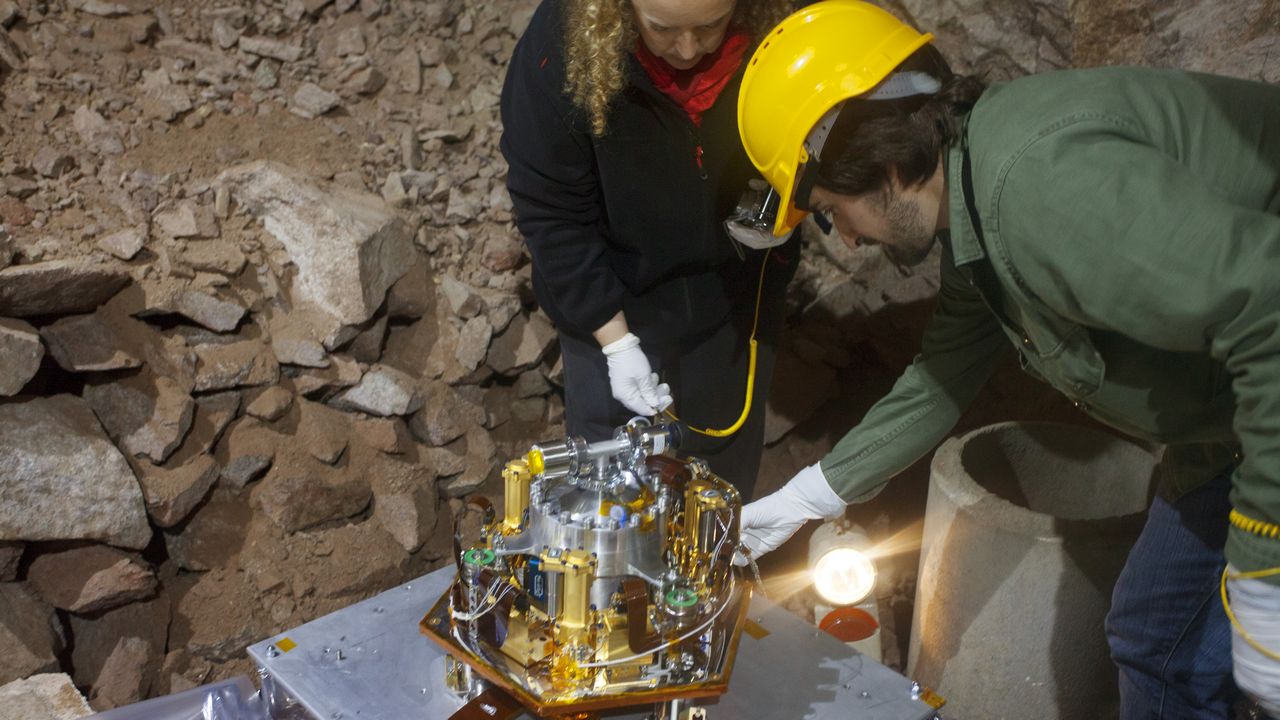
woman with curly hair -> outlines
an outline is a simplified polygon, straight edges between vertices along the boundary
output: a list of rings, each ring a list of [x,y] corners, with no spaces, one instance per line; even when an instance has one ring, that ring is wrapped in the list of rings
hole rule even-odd
[[[508,183],[519,228],[531,250],[535,296],[558,329],[564,368],[566,419],[568,434],[599,441],[636,414],[651,416],[666,410],[690,427],[681,451],[701,458],[750,498],[763,446],[764,410],[786,284],[796,270],[798,239],[766,249],[767,242],[737,242],[725,227],[757,174],[742,147],[736,125],[737,94],[744,64],[758,40],[793,9],[790,0],[543,0],[515,51],[502,93],[503,152],[509,164]]]

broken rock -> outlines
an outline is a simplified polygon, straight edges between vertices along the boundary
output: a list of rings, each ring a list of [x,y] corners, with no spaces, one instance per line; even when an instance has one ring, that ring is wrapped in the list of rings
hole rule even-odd
[[[81,104],[76,110],[73,117],[73,125],[83,142],[88,148],[96,153],[104,155],[121,155],[124,151],[124,145],[118,130],[100,114]]]
[[[295,62],[301,58],[303,53],[302,47],[285,43],[267,38],[243,36],[239,38],[239,48],[248,53],[285,62]]]
[[[20,583],[2,583],[0,587],[0,644],[5,650],[0,656],[0,684],[6,684],[39,673],[53,672],[59,669],[58,656],[64,645],[54,610],[34,597]]]
[[[461,437],[469,428],[483,425],[486,414],[483,407],[463,398],[454,388],[443,382],[431,382],[426,387],[423,408],[411,418],[410,426],[413,434],[426,444],[433,446],[443,446]]]
[[[146,227],[138,226],[129,228],[104,236],[98,240],[98,246],[109,253],[122,260],[129,260],[136,256],[144,246],[147,238]]]
[[[503,333],[494,338],[489,350],[486,362],[495,371],[504,375],[513,375],[537,365],[556,340],[556,332],[550,323],[540,314],[516,316]]]
[[[125,347],[125,342],[99,313],[82,315],[65,317],[41,329],[41,334],[58,365],[69,372],[111,371],[141,366],[141,359]]]
[[[336,94],[328,91],[313,83],[305,83],[293,94],[289,107],[290,111],[297,115],[306,119],[314,119],[336,108],[341,102],[341,98]]]
[[[103,545],[92,545],[39,554],[32,562],[28,572],[30,586],[44,601],[57,608],[80,614],[93,614],[153,596],[157,588],[157,580],[152,569],[133,556]]]
[[[463,370],[468,373],[476,369],[484,360],[488,352],[493,329],[488,319],[484,316],[476,316],[467,321],[459,333],[459,337],[455,353],[455,358]]]
[[[293,394],[286,388],[279,386],[273,386],[268,388],[251,401],[246,409],[247,414],[265,421],[274,421],[283,415],[291,406],[293,402]]]
[[[197,457],[185,465],[173,469],[151,465],[145,462],[139,463],[139,482],[142,488],[148,513],[155,524],[163,528],[173,527],[186,518],[196,506],[208,493],[219,476],[220,469],[214,459],[206,455]]]
[[[223,486],[239,489],[260,477],[273,463],[278,443],[284,441],[281,436],[254,418],[242,418],[234,424],[217,446],[214,457],[222,466],[220,481]]]
[[[44,349],[40,342],[40,336],[32,326],[21,320],[5,318],[0,318],[0,396],[12,396],[18,394],[38,371],[44,354]]]
[[[195,407],[194,400],[178,383],[167,377],[157,376],[147,370],[117,381],[85,385],[84,396],[107,431],[126,453],[137,456],[144,456],[157,463],[164,462],[182,441],[190,428]]]
[[[385,365],[375,365],[363,377],[357,385],[340,394],[332,401],[332,405],[343,410],[365,412],[377,416],[410,415],[422,406],[422,399],[415,386],[415,380],[404,372]]]
[[[147,667],[159,664],[155,650],[141,637],[124,637],[119,639],[115,647],[106,660],[91,692],[90,701],[95,710],[106,711],[139,702],[145,698],[150,684]]]
[[[179,293],[173,302],[173,311],[211,330],[218,332],[229,332],[235,330],[248,310],[237,303],[225,300],[204,292],[188,290]]]
[[[299,401],[300,412],[297,436],[300,445],[313,457],[329,465],[336,463],[347,447],[350,428],[348,416],[323,404],[307,401]]]
[[[278,463],[254,491],[254,496],[261,504],[264,513],[283,530],[292,533],[325,523],[350,517],[364,510],[368,505],[372,496],[368,482],[362,473],[334,469],[305,455],[289,463]]]
[[[223,345],[209,344],[196,346],[195,353],[197,358],[194,389],[198,392],[248,386],[272,384],[278,381],[280,373],[278,362],[267,346],[260,340],[246,340]]]
[[[126,270],[114,264],[96,264],[89,262],[69,260],[55,260],[27,265],[13,266],[0,271],[0,316],[19,317],[42,315],[60,315],[92,311],[126,285],[131,278]]]
[[[79,692],[68,675],[61,673],[46,673],[14,681],[0,687],[0,720],[78,720],[90,715],[94,712]]]
[[[326,193],[297,171],[276,163],[258,162],[233,168],[219,176],[218,182],[232,187],[236,199],[262,220],[266,229],[284,245],[299,272],[294,285],[295,301],[306,300],[332,317],[336,325],[357,325],[371,318],[384,301],[388,289],[412,264],[416,255],[408,226],[376,196],[337,187]],[[335,328],[324,328],[320,335],[329,336]]]
[[[151,541],[141,491],[124,457],[108,439],[88,406],[79,398],[68,394],[0,405],[0,466],[8,469],[0,475],[0,540],[96,540],[127,548],[143,548]]]
[[[31,167],[42,176],[49,178],[55,178],[65,174],[75,168],[76,162],[72,156],[48,146],[44,146],[36,154],[31,163]]]

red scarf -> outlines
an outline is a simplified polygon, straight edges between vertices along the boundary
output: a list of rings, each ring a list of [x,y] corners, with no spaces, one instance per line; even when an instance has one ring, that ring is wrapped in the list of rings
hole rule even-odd
[[[641,65],[656,88],[682,107],[696,126],[700,126],[702,114],[712,107],[720,94],[732,78],[741,64],[750,44],[750,36],[745,32],[731,31],[716,51],[705,56],[694,67],[687,70],[678,70],[650,51],[642,39],[638,40],[635,54]]]

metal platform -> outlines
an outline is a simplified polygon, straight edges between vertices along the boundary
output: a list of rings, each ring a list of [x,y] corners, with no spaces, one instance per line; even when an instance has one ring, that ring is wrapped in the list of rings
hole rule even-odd
[[[455,568],[448,566],[374,597],[248,647],[249,655],[277,686],[316,720],[446,720],[462,705],[444,688],[444,655],[437,646],[419,633],[418,622],[451,582]],[[743,634],[728,693],[705,705],[707,720],[930,720],[937,711],[913,695],[911,681],[847,646],[768,601],[754,597],[748,615],[764,630]],[[646,720],[652,708],[643,706],[634,711],[605,715],[612,720]]]

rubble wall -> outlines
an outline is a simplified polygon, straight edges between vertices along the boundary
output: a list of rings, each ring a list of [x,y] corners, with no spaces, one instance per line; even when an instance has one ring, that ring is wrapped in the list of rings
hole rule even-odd
[[[497,102],[505,64],[535,0],[216,0],[0,0],[0,547],[0,647],[0,685],[38,673],[67,672],[100,710],[245,672],[244,645],[338,608],[444,563],[457,497],[497,491],[497,466],[530,442],[562,433],[561,372],[552,328],[531,299],[529,259],[513,226],[500,153]],[[770,418],[762,488],[776,485],[822,454],[912,356],[937,283],[930,265],[903,276],[872,249],[853,250],[813,232],[794,286]],[[894,8],[937,32],[960,65],[1001,77],[1076,64],[1153,61],[1276,79],[1277,4],[1272,2],[1042,3],[919,3],[904,0]],[[1038,404],[1040,395],[1020,377],[998,381],[970,422]],[[1246,17],[1230,39],[1215,18]]]

